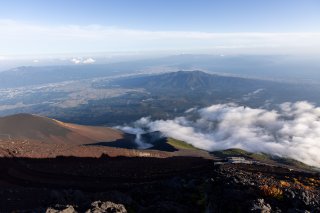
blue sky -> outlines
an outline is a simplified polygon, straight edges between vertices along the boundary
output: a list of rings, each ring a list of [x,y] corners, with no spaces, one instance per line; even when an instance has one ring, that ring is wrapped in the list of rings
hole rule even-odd
[[[316,0],[157,0],[50,0],[46,1],[40,0],[12,0],[1,2],[0,13],[1,19],[10,19],[41,24],[49,24],[56,25],[67,24],[86,25],[95,24],[137,29],[146,30],[181,30],[215,32],[293,32],[320,31],[320,1]]]
[[[67,0],[11,0],[1,2],[0,11],[0,60],[9,55],[15,55],[93,52],[178,50],[185,51],[210,50],[214,52],[255,53],[281,52],[285,48],[293,52],[308,52],[313,53],[320,43],[320,1],[316,0],[196,0]]]

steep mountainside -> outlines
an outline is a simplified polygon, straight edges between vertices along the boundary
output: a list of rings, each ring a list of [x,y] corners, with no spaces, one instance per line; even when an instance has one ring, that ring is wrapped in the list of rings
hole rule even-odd
[[[52,119],[40,116],[33,115],[29,114],[18,114],[14,115],[0,118],[0,138],[4,140],[13,140],[17,139],[22,140],[28,140],[37,141],[45,143],[54,143],[85,144],[98,142],[99,141],[113,141],[122,138],[122,132],[109,128],[105,127],[101,127],[83,126],[65,123]]]
[[[157,157],[180,156],[194,156],[207,158],[211,158],[210,154],[205,151],[199,150],[183,142],[169,138],[163,137],[161,133],[157,132],[144,134],[139,138],[134,134],[128,134],[115,129],[101,126],[88,126],[66,123],[53,119],[36,115],[26,114],[18,114],[0,118],[0,156],[7,157],[33,157],[38,158],[62,156],[95,157],[100,157],[101,155],[116,156],[140,156]],[[141,147],[141,143],[147,146]]]

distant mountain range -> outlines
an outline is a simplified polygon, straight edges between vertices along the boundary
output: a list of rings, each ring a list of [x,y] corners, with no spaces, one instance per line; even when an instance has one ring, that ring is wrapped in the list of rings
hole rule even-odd
[[[219,77],[204,72],[198,71],[180,71],[176,72],[168,73],[157,75],[148,76],[142,77],[134,77],[125,79],[117,80],[112,81],[122,87],[143,87],[149,90],[170,90],[174,89],[183,90],[190,90],[211,89],[216,86],[217,81],[218,82]]]
[[[241,78],[237,77],[223,76],[212,74],[201,71],[176,71],[178,72],[173,72],[155,75],[145,76],[131,77],[113,80],[112,83],[119,85],[121,87],[142,87],[152,91],[172,90],[173,93],[176,90],[190,91],[213,90],[228,90],[236,88],[240,90],[247,87],[252,87],[249,89],[254,89],[263,87],[267,85],[274,84],[274,82],[251,79]]]
[[[30,84],[46,83],[40,79],[47,79],[51,82],[65,80],[69,82],[54,85],[48,84],[25,88],[3,89],[0,95],[0,115],[8,115],[20,113],[28,113],[45,115],[69,123],[75,123],[89,125],[121,125],[125,123],[129,123],[146,116],[150,116],[154,119],[166,119],[183,116],[185,111],[191,108],[201,108],[216,104],[231,103],[257,108],[275,109],[284,102],[308,101],[320,105],[320,89],[318,85],[291,83],[217,75],[201,71],[181,71],[156,74],[129,74],[131,69],[120,68],[112,71],[101,65],[89,66],[81,65],[78,70],[73,67],[69,69],[65,66],[57,71],[55,67],[41,68],[21,68],[21,70],[0,73],[0,88],[11,82],[21,86],[20,82]],[[101,77],[109,74],[109,78]],[[58,75],[51,79],[52,75]],[[1,81],[7,81],[2,85]],[[1,78],[6,76],[11,78]],[[89,71],[92,67],[93,71]]]
[[[205,102],[209,100],[215,100],[220,102],[224,102],[227,100],[231,100],[250,103],[255,102],[259,102],[260,106],[267,100],[272,100],[279,103],[287,101],[307,100],[312,101],[320,100],[320,94],[313,92],[320,88],[310,85],[309,85],[254,79],[217,75],[208,73],[201,71],[179,71],[167,73],[144,76],[135,76],[115,79],[105,84],[98,83],[94,86],[107,87],[111,85],[123,88],[144,88],[149,91],[154,95],[160,95],[175,96],[185,98],[191,96],[195,103],[200,102]],[[200,96],[194,100],[194,95]]]
[[[27,86],[44,84],[55,83],[66,81],[73,81],[93,78],[104,77],[108,77],[125,73],[129,73],[127,64],[122,64],[102,65],[74,65],[52,66],[37,67],[31,66],[24,66],[1,72],[0,73],[0,88],[24,87]]]

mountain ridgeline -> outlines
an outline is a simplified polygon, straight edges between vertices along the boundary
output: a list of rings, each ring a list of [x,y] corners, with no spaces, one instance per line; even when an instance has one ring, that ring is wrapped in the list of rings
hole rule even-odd
[[[99,82],[93,85],[99,88],[117,87],[124,88],[143,88],[150,92],[153,95],[159,95],[176,96],[186,98],[190,97],[193,99],[195,94],[199,96],[194,103],[205,103],[210,104],[220,102],[224,102],[232,100],[236,102],[257,105],[255,102],[259,102],[260,106],[263,105],[266,100],[271,100],[278,103],[286,101],[308,100],[312,102],[319,100],[320,95],[313,92],[316,86],[298,84],[256,79],[252,79],[212,74],[201,71],[178,71],[167,73],[143,76],[137,76],[113,79],[111,82]],[[295,94],[295,96],[289,95],[291,94]]]
[[[179,72],[168,73],[157,75],[148,76],[136,78],[135,77],[128,79],[117,80],[114,82],[118,84],[122,87],[141,87],[143,84],[143,87],[149,90],[170,90],[174,89],[179,90],[196,90],[211,89],[217,86],[217,83],[225,83],[218,80],[217,76],[206,73],[199,71],[189,71],[191,72],[183,71],[177,71]]]
[[[240,89],[246,85],[251,86],[256,86],[259,84],[263,83],[262,86],[268,82],[264,81],[260,81],[256,80],[254,81],[242,78],[232,77],[228,77],[211,74],[200,71],[176,71],[178,72],[173,72],[156,75],[145,76],[141,77],[133,77],[113,80],[113,84],[117,84],[121,87],[142,87],[152,91],[159,91],[163,90],[167,91],[174,90],[189,91],[193,91],[210,90],[220,88],[224,90],[228,88],[232,89],[236,87]]]

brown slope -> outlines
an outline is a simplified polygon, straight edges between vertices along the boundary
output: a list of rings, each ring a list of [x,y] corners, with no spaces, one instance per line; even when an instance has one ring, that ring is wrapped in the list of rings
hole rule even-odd
[[[35,115],[25,114],[15,114],[17,115],[8,116],[0,118],[0,139],[6,139],[13,140],[17,139],[22,140],[29,140],[36,141],[53,144],[60,144],[64,143],[73,144],[86,144],[104,141],[113,141],[122,138],[122,134],[120,131],[105,127],[100,127],[84,126],[65,123],[52,119],[45,117]]]

